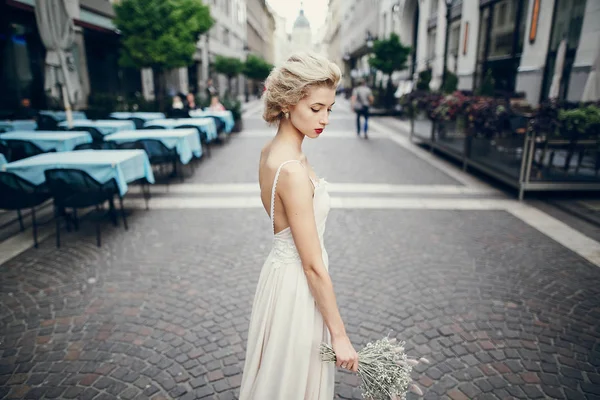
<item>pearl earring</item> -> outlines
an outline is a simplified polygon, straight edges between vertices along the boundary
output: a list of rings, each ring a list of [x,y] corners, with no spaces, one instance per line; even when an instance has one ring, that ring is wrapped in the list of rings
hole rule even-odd
[[[286,119],[289,119],[289,112],[285,112],[284,114]]]

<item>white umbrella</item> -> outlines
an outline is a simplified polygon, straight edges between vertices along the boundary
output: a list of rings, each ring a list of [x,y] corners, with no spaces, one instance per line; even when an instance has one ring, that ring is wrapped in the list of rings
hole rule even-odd
[[[551,98],[559,98],[560,85],[563,73],[566,51],[567,43],[566,39],[562,39],[559,45],[556,56],[554,69],[554,73],[548,97]]]
[[[47,51],[45,63],[45,90],[50,92],[53,97],[57,98],[62,96],[67,116],[68,126],[72,126],[71,104],[76,102],[81,92],[81,88],[71,52],[75,39],[75,30],[74,23],[68,12],[67,0],[36,0],[35,11],[36,19],[41,39]],[[60,86],[61,92],[56,89]]]
[[[590,70],[585,86],[581,101],[584,102],[591,102],[600,100],[600,48],[595,60]]]

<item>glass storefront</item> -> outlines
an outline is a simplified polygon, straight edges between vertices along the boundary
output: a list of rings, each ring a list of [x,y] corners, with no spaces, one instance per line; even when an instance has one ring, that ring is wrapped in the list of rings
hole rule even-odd
[[[480,87],[487,72],[490,70],[495,83],[495,90],[503,92],[512,93],[515,89],[517,71],[523,47],[526,22],[526,11],[528,7],[529,0],[500,0],[483,6],[480,12],[480,26],[476,72],[476,86]]]
[[[32,107],[37,108],[43,107],[45,103],[43,92],[43,79],[44,51],[35,24],[34,20],[29,21],[23,18],[10,18],[11,23],[7,17],[0,31],[0,87],[2,87],[2,96],[0,96],[0,119],[10,116],[19,106],[22,99],[27,98],[31,101]]]
[[[546,99],[548,95],[555,70],[556,57],[558,48],[564,38],[567,42],[567,48],[561,84],[559,92],[559,98],[564,99],[568,90],[569,80],[576,53],[579,43],[585,12],[586,0],[556,0],[555,10],[553,20],[551,36],[543,83],[543,88],[541,92],[541,100]]]

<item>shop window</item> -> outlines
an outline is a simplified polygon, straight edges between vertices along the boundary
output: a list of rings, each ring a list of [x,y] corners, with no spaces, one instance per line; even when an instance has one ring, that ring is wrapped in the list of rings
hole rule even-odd
[[[558,48],[562,39],[566,39],[567,43],[567,48],[562,76],[561,86],[559,92],[559,98],[564,99],[568,90],[569,80],[580,38],[583,21],[585,14],[586,0],[557,0],[553,22],[549,50],[544,74],[542,94],[541,99],[547,98],[555,70],[556,57]]]
[[[517,71],[524,41],[526,20],[525,16],[527,8],[528,1],[514,0],[501,0],[485,6],[481,11],[480,28],[478,43],[476,77],[477,88],[481,85],[486,74],[490,70],[495,82],[495,90],[509,93],[514,91],[516,80]]]

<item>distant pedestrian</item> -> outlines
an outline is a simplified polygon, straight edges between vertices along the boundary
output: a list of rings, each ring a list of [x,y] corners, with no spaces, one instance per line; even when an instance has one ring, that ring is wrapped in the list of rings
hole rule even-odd
[[[364,136],[366,140],[368,137],[368,128],[369,108],[374,99],[371,89],[366,84],[365,79],[359,79],[357,87],[353,89],[351,100],[352,109],[356,112],[356,120],[357,134],[360,138],[361,124],[361,116],[364,116]]]
[[[193,110],[197,110],[198,108],[195,101],[195,97],[193,93],[188,93],[186,97],[186,109],[189,111]]]
[[[213,96],[217,95],[218,92],[213,83],[213,81],[212,79],[208,79],[207,83],[206,90],[207,99],[211,99]]]
[[[172,100],[172,109],[184,109],[184,105],[181,99],[182,98],[178,96],[174,96]]]
[[[218,95],[217,97],[216,95],[211,97],[211,102],[209,108],[210,111],[225,111],[226,109],[220,101]]]

